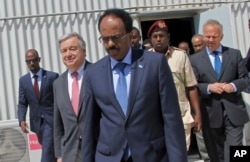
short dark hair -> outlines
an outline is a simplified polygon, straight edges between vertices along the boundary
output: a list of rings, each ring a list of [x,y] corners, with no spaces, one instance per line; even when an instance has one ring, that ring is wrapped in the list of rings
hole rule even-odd
[[[138,28],[133,26],[131,31],[134,30],[136,30],[140,35],[140,32]]]
[[[28,54],[28,53],[32,53],[36,55],[36,57],[39,57],[38,51],[35,49],[29,49],[25,52],[25,56],[29,55]]]
[[[104,17],[108,16],[109,15],[113,15],[119,18],[123,21],[125,27],[126,33],[130,33],[132,30],[133,22],[131,17],[129,13],[122,9],[116,8],[111,8],[113,9],[109,9],[105,10],[105,11],[101,16],[99,19],[98,24],[98,29],[100,32],[100,24]]]
[[[146,39],[143,41],[143,45],[149,43],[152,45],[152,43],[151,39]]]

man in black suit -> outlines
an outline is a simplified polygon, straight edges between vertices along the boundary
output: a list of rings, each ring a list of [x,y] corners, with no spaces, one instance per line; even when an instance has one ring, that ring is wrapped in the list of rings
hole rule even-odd
[[[84,76],[84,86],[85,120],[83,129],[82,154],[82,162],[161,162],[187,162],[187,158],[184,129],[183,125],[175,87],[169,66],[164,55],[143,50],[131,48],[130,44],[132,25],[132,19],[128,13],[121,9],[110,9],[105,11],[99,20],[98,27],[101,35],[99,39],[108,53],[109,54],[100,60],[87,69]]]
[[[249,120],[244,103],[242,98],[241,93],[249,84],[249,79],[247,74],[247,70],[243,63],[243,59],[239,50],[227,47],[220,44],[223,37],[222,25],[217,20],[208,20],[203,26],[203,34],[205,38],[206,48],[202,51],[191,56],[191,61],[198,83],[199,91],[200,95],[203,124],[203,134],[206,143],[211,162],[229,162],[229,146],[235,146],[242,145],[243,129],[244,124]]]
[[[42,69],[39,64],[40,62],[40,58],[37,50],[33,49],[26,50],[25,59],[27,65],[30,70],[30,72],[20,78],[19,83],[19,90],[18,113],[18,117],[19,123],[21,128],[24,133],[28,133],[28,125],[26,122],[26,114],[28,110],[28,105],[30,110],[29,116],[30,120],[30,130],[36,133],[39,142],[42,146],[42,153],[41,162],[55,162],[56,160],[54,153],[53,130],[53,107],[54,103],[53,92],[53,84],[54,80],[58,77],[58,74],[53,72]]]

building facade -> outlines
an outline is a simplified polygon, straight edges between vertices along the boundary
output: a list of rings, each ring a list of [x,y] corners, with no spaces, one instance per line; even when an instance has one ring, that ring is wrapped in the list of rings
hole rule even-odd
[[[87,47],[87,59],[93,63],[106,55],[102,45],[98,41],[99,34],[97,26],[98,19],[103,11],[108,8],[122,8],[131,13],[134,20],[134,26],[138,27],[141,31],[144,39],[150,23],[157,19],[165,19],[170,28],[171,40],[174,43],[179,41],[183,38],[190,41],[192,35],[198,33],[202,33],[202,25],[207,19],[211,18],[216,19],[221,22],[224,28],[224,38],[222,42],[224,45],[240,49],[244,58],[250,45],[250,32],[248,28],[248,20],[250,17],[250,4],[249,0],[181,0],[121,0],[72,0],[68,1],[58,0],[49,1],[43,0],[36,1],[32,0],[11,0],[13,1],[0,0],[0,92],[0,120],[8,120],[17,118],[18,86],[19,77],[28,72],[25,60],[25,51],[30,48],[37,49],[41,57],[41,67],[60,73],[64,71],[65,67],[62,63],[57,41],[59,37],[69,32],[74,31],[80,33],[86,41]]]

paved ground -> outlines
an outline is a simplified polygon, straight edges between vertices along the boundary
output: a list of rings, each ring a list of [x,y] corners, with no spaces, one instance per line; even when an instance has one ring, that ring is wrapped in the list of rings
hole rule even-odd
[[[188,162],[203,162],[203,160],[200,160],[200,158],[197,145],[196,138],[194,134],[192,134],[191,137],[191,143],[188,156]]]
[[[203,162],[203,160],[200,160],[199,154],[197,153],[193,153],[195,154],[188,155],[188,162]]]

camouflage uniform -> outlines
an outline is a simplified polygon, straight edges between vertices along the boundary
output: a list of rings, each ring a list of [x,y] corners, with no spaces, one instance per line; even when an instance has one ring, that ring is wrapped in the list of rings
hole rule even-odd
[[[183,121],[186,134],[187,149],[189,148],[190,142],[191,130],[194,120],[191,114],[191,110],[189,101],[186,94],[186,87],[190,87],[198,85],[194,74],[192,68],[191,64],[187,55],[184,51],[178,48],[170,46],[168,50],[165,55],[167,59],[169,65],[172,72],[173,78],[177,92],[178,96],[179,104],[180,106],[182,119]],[[154,48],[149,49],[149,51],[151,51],[155,52]]]

